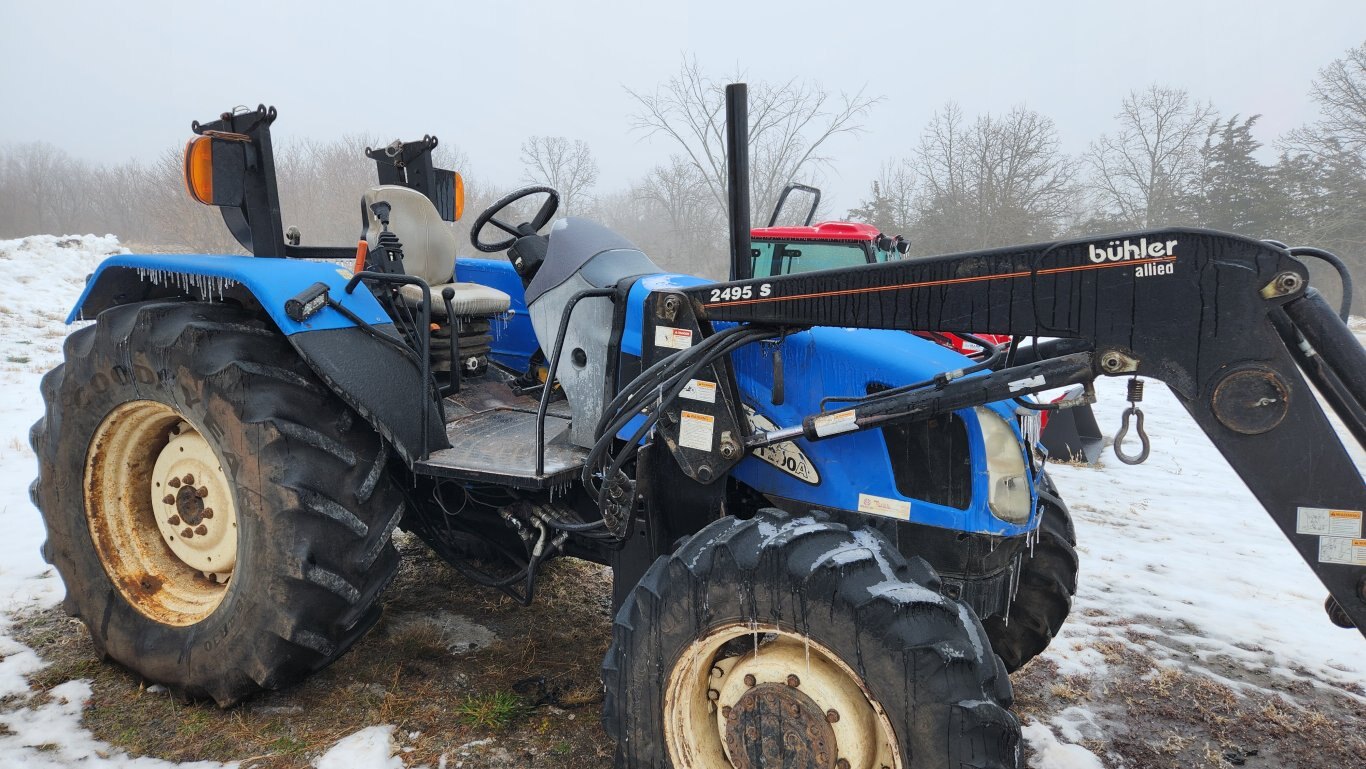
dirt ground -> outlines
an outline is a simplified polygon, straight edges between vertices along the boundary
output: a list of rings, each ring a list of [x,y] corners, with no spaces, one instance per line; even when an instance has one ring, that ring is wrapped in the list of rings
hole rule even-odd
[[[392,724],[406,764],[463,769],[603,769],[610,766],[613,747],[597,719],[602,700],[598,668],[609,638],[610,575],[601,567],[570,559],[550,564],[531,608],[468,583],[413,538],[400,538],[405,563],[398,581],[387,593],[385,617],[374,631],[336,664],[294,688],[265,695],[226,712],[210,704],[183,704],[116,665],[98,662],[83,626],[54,609],[22,617],[17,635],[51,664],[30,679],[39,692],[76,677],[92,680],[93,695],[83,722],[99,738],[130,753],[176,760],[240,760],[244,769],[304,767],[339,739],[369,725]],[[1082,744],[1115,767],[1366,767],[1366,690],[1356,698],[1301,682],[1262,676],[1254,693],[1234,689],[1248,674],[1232,664],[1218,670],[1229,682],[1160,665],[1121,642],[1099,646],[1111,670],[1105,678],[1061,677],[1050,661],[1033,662],[1013,677],[1021,722],[1063,720],[1073,724]]]

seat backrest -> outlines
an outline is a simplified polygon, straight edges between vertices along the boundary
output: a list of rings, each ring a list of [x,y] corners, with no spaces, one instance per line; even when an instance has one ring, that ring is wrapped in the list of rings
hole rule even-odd
[[[363,197],[365,224],[364,237],[372,251],[377,247],[381,224],[371,208],[372,204],[383,201],[390,205],[389,229],[397,235],[403,246],[404,266],[407,273],[421,278],[432,285],[450,283],[453,279],[458,240],[451,226],[443,220],[432,202],[423,193],[398,185],[381,185],[369,189]]]

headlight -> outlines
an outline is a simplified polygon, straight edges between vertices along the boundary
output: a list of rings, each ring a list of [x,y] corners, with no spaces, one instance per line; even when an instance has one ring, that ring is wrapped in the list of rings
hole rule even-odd
[[[1031,491],[1023,452],[1018,438],[1011,425],[993,410],[983,407],[976,407],[976,412],[983,436],[988,474],[988,508],[994,516],[1009,523],[1022,524],[1029,520],[1031,512]]]

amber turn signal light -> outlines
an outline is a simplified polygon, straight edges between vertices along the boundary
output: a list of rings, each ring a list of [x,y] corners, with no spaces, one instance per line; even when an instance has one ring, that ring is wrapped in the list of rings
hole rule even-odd
[[[184,154],[183,174],[187,193],[200,204],[213,205],[213,187],[212,138],[208,136],[199,136],[187,142]]]

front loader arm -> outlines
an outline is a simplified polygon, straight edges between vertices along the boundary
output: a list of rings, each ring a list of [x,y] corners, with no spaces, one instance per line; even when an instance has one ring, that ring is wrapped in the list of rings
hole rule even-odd
[[[1060,242],[704,286],[684,291],[699,319],[788,327],[815,325],[1073,338],[1078,341],[1063,353],[1023,366],[958,380],[948,376],[930,386],[870,399],[850,408],[809,417],[802,426],[748,440],[751,446],[802,433],[812,441],[897,420],[926,418],[945,411],[1109,375],[1145,375],[1165,382],[1256,496],[1355,625],[1366,635],[1366,532],[1361,531],[1366,485],[1301,372],[1306,372],[1359,441],[1366,435],[1366,353],[1307,282],[1306,267],[1277,245],[1205,230],[1165,229],[1083,241]]]

